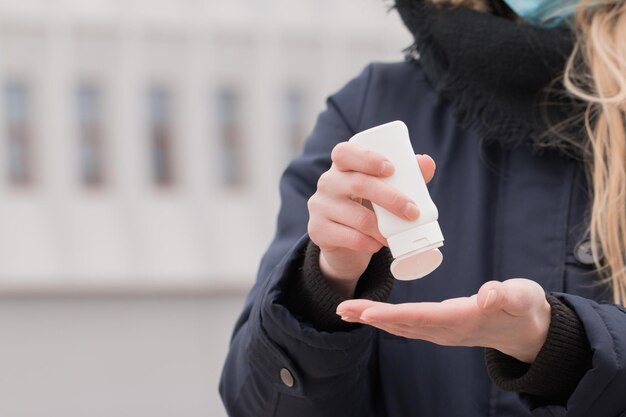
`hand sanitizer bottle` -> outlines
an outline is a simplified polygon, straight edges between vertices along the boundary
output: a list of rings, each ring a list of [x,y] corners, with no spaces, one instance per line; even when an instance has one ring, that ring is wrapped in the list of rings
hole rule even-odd
[[[380,206],[373,204],[380,232],[387,240],[394,259],[391,266],[391,272],[396,279],[407,280],[422,278],[436,269],[442,263],[443,255],[437,248],[442,247],[444,239],[438,221],[438,210],[431,199],[411,145],[407,127],[402,121],[394,121],[361,132],[352,137],[350,141],[385,156],[396,168],[393,175],[384,179],[384,181],[400,190],[416,203],[420,211],[420,215],[417,220],[409,221],[396,216]]]

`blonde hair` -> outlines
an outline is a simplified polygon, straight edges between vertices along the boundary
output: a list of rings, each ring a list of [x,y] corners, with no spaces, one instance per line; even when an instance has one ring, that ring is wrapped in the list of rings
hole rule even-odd
[[[585,121],[588,138],[585,155],[586,165],[592,196],[591,221],[589,227],[593,256],[598,269],[612,287],[614,303],[626,304],[626,40],[626,1],[596,1],[586,0],[581,3],[577,16],[578,41],[565,69],[564,83],[568,91],[587,103]]]
[[[592,196],[591,218],[589,228],[593,257],[599,272],[612,287],[614,303],[626,305],[626,0],[582,0],[576,18],[577,42],[565,68],[564,83],[567,90],[588,104],[584,117],[588,140],[585,147],[585,163]],[[466,7],[482,11],[489,11],[487,0],[430,0],[435,3]]]

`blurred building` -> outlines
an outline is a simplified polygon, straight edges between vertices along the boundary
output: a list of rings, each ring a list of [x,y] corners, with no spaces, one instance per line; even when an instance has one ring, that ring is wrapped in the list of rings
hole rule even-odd
[[[0,9],[0,291],[44,290],[241,288],[251,283],[260,257],[272,234],[278,205],[277,184],[282,169],[298,151],[326,97],[359,72],[369,60],[402,60],[402,48],[411,42],[395,13],[386,13],[389,4],[381,0],[136,0],[1,0]]]

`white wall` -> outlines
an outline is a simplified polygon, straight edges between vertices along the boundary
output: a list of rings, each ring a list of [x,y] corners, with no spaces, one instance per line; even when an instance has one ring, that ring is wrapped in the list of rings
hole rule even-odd
[[[371,60],[399,60],[410,39],[395,13],[387,13],[388,4],[379,0],[240,0],[236,1],[166,0],[116,1],[94,0],[2,0],[0,4],[0,86],[10,79],[21,79],[28,83],[32,107],[32,136],[36,180],[30,186],[16,187],[6,180],[4,98],[0,105],[0,291],[183,289],[249,286],[261,255],[272,236],[276,211],[278,178],[291,153],[285,147],[284,116],[280,101],[287,86],[299,86],[307,94],[304,124],[309,131],[327,96],[357,74]],[[77,173],[78,155],[74,95],[77,83],[87,80],[102,86],[105,149],[109,179],[105,186],[89,190],[81,185]],[[242,187],[231,189],[220,183],[216,167],[221,158],[212,96],[224,84],[234,85],[242,92],[243,124],[243,148],[247,181]],[[155,83],[166,87],[171,92],[176,179],[175,185],[165,189],[154,185],[150,177],[145,91]]]
[[[0,304],[0,326],[3,330],[3,342],[0,356],[0,416],[7,417],[226,417],[225,412],[218,394],[218,383],[233,325],[243,302],[242,295],[218,298],[195,295],[178,297],[32,297],[2,298]]]

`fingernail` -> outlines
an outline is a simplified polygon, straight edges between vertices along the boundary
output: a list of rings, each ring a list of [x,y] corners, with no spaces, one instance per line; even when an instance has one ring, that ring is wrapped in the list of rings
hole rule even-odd
[[[342,320],[346,321],[355,320],[356,318],[356,317],[348,312],[347,312],[343,310],[337,310],[336,313]]]
[[[342,320],[349,319],[355,319],[356,317],[348,311],[342,309],[340,310],[336,310],[336,314],[341,317]]]
[[[370,317],[366,316],[362,316],[358,319],[363,322],[369,323],[373,321]]]
[[[486,309],[490,308],[495,302],[497,294],[495,290],[491,289],[492,290],[489,290],[486,298],[483,304],[483,308]]]
[[[435,169],[436,171],[437,165],[435,161],[432,157],[428,156],[432,161]]]
[[[394,169],[393,165],[389,162],[385,161],[383,161],[381,165],[380,174],[382,176],[388,176],[392,174],[393,174]]]
[[[407,219],[412,220],[416,219],[419,215],[419,210],[415,204],[415,203],[410,202],[406,204],[404,211],[404,215]]]

